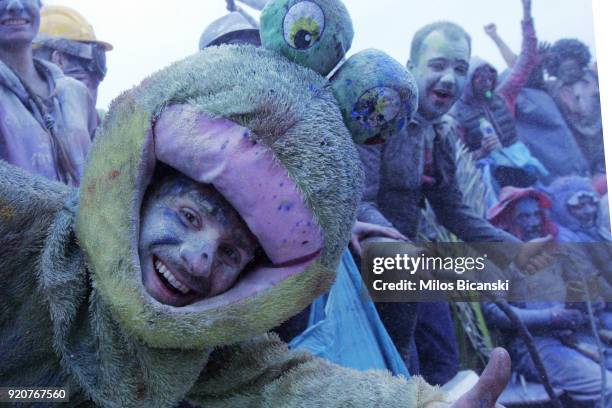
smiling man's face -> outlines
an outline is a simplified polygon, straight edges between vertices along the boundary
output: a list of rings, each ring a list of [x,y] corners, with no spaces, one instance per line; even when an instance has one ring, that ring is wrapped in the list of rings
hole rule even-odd
[[[146,193],[141,212],[141,226],[139,248],[143,284],[148,293],[160,303],[180,307],[223,293],[234,284],[243,270],[253,259],[258,246],[257,241],[233,207],[212,186],[199,184],[175,171],[158,182]]]
[[[23,44],[30,44],[38,32],[40,24],[40,0],[0,0],[0,46],[6,46],[13,47]]]
[[[417,81],[419,89],[419,111],[422,116],[429,120],[437,119],[448,112],[460,96],[467,82],[470,54],[470,47],[466,38],[449,38],[443,31],[437,30],[430,33],[422,43],[417,61],[411,61],[411,71]]]

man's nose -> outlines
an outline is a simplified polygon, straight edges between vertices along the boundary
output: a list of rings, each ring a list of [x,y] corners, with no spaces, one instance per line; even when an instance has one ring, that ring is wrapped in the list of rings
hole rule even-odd
[[[24,7],[21,0],[9,0],[9,1],[6,7],[6,10],[13,11],[20,11],[24,10]]]
[[[187,244],[182,246],[180,250],[180,256],[190,274],[199,277],[208,278],[210,275],[212,262],[215,250],[215,243],[207,242],[199,242],[201,243],[191,245]]]
[[[454,87],[456,83],[456,80],[455,75],[453,70],[449,69],[444,74],[440,79],[440,83],[444,85],[445,87],[450,88]]]

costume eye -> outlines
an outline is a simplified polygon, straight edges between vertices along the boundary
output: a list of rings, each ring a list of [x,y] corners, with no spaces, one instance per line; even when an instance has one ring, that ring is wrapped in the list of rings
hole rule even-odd
[[[283,24],[284,34],[285,39],[292,48],[303,50],[311,48],[320,39],[325,27],[325,16],[320,6],[310,1],[303,1],[292,6],[286,13]]]
[[[186,207],[182,207],[180,211],[182,217],[188,224],[197,229],[201,228],[201,222],[199,217],[197,213],[194,211]]]
[[[384,87],[378,87],[370,89],[363,93],[355,105],[353,110],[352,115],[362,126],[370,128],[379,127],[392,120],[397,116],[400,111],[401,105],[401,98],[398,92],[392,88]]]
[[[234,266],[239,265],[241,260],[240,252],[232,245],[223,244],[219,248],[220,254],[223,261],[228,264]]]

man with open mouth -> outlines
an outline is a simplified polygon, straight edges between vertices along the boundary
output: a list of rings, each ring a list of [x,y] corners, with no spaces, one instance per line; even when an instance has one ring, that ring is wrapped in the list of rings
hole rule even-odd
[[[168,167],[163,175],[157,175],[144,199],[139,248],[143,284],[148,293],[159,302],[174,306],[182,306],[223,293],[233,285],[245,267],[253,261],[258,247],[257,241],[238,214],[231,206],[212,186],[199,184]]]
[[[462,194],[455,178],[455,136],[445,116],[461,95],[467,83],[471,50],[471,40],[469,34],[456,24],[449,22],[436,22],[421,28],[413,37],[408,67],[417,81],[419,97],[418,110],[413,120],[383,145],[362,146],[358,148],[366,174],[366,187],[358,212],[358,220],[395,229],[411,240],[416,241],[421,217],[421,209],[425,199],[430,203],[440,223],[466,242],[519,242],[514,236],[494,227],[464,204]],[[411,347],[417,322],[417,303],[376,303],[377,308],[385,326],[404,361],[410,365]],[[438,334],[435,338],[447,341],[443,347],[450,358],[443,362],[445,367],[458,367],[458,353],[453,335],[454,331],[448,305],[441,302],[418,306],[438,309],[429,313],[444,317],[436,321]],[[369,237],[361,242],[388,240],[384,237]],[[501,253],[499,259],[511,260],[515,254]],[[449,369],[443,368],[444,374],[448,374]],[[423,332],[432,331],[431,327]]]

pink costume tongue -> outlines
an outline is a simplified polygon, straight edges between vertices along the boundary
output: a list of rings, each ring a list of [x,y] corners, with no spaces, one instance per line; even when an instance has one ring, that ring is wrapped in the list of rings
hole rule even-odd
[[[323,247],[322,233],[312,212],[307,206],[296,184],[289,176],[286,170],[275,158],[271,149],[260,143],[255,142],[248,129],[224,118],[213,118],[189,105],[172,105],[165,110],[155,125],[154,132],[155,153],[157,159],[199,182],[213,185],[238,212],[256,237],[269,258],[276,265],[297,263],[318,253]]]

